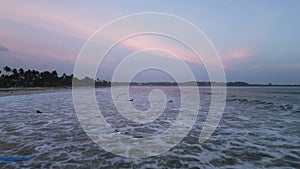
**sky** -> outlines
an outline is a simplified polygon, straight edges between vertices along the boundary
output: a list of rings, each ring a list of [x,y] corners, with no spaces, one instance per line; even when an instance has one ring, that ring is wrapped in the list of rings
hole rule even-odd
[[[49,70],[56,70],[60,73],[72,74],[75,63],[81,49],[88,39],[100,28],[111,21],[124,16],[140,12],[161,12],[171,14],[185,19],[197,26],[210,40],[218,52],[224,67],[227,81],[245,81],[251,83],[300,84],[300,32],[300,0],[253,0],[249,1],[231,0],[191,1],[168,0],[162,1],[157,0],[147,1],[132,0],[74,1],[69,0],[61,1],[22,1],[0,0],[0,67],[8,66],[16,68],[35,69],[40,71]],[[179,57],[187,63],[199,81],[204,81],[208,80],[207,74],[202,64],[187,57],[189,54],[179,50],[181,46],[163,37],[158,38],[150,35],[132,39],[121,44],[108,54],[105,62],[100,66],[98,74],[101,79],[110,79],[117,65],[128,55],[136,50],[140,50],[151,44],[158,44],[163,47],[171,47],[178,50]],[[140,81],[170,81],[164,72],[150,71],[138,74],[135,80]],[[163,56],[152,53],[154,58]],[[166,56],[170,59],[179,59],[171,56]]]

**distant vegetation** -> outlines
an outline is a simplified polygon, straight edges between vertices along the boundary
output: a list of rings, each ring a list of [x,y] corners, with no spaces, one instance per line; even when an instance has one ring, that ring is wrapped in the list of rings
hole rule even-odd
[[[95,80],[88,77],[86,77],[83,79],[78,79],[72,75],[68,75],[64,74],[60,76],[58,74],[55,70],[51,72],[47,71],[41,72],[34,70],[27,69],[26,71],[22,68],[17,69],[15,68],[10,68],[9,66],[5,66],[2,72],[0,69],[0,88],[21,87],[19,88],[25,87],[23,88],[32,87],[72,87],[72,82],[74,86],[87,86],[106,87],[111,86],[111,81],[99,80],[100,79]],[[226,83],[212,82],[197,82],[197,86],[300,86],[300,85],[275,85],[270,83],[268,84],[251,84],[244,82],[230,82]],[[129,84],[133,86],[177,86],[178,84],[174,82],[130,82],[132,83],[124,82],[116,82],[112,85],[118,86],[127,85]],[[196,83],[194,82],[185,82],[178,85],[190,86]]]
[[[72,83],[73,75],[67,75],[64,73],[63,75],[59,76],[55,70],[51,72],[47,71],[41,72],[35,70],[31,70],[29,69],[25,71],[23,68],[15,69],[17,68],[10,68],[9,66],[5,66],[2,72],[0,69],[0,88],[19,87],[71,87]],[[83,86],[86,84],[94,84],[97,86],[110,86],[110,82],[108,81],[96,79],[98,80],[94,81],[93,79],[87,77],[85,78],[80,80],[76,78],[74,78],[74,82],[79,86]]]

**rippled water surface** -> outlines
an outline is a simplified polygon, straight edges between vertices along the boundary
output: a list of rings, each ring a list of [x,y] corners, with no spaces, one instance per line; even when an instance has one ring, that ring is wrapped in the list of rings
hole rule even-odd
[[[105,151],[92,141],[88,137],[79,123],[73,105],[72,94],[70,90],[55,92],[0,97],[0,157],[30,156],[29,160],[18,162],[0,162],[0,168],[300,168],[300,88],[292,87],[267,87],[261,88],[254,87],[250,88],[228,88],[225,111],[218,127],[210,139],[201,144],[197,141],[209,109],[211,94],[209,88],[199,88],[201,98],[198,118],[189,134],[176,146],[170,150],[158,156],[141,159],[137,159],[121,157]],[[166,108],[162,115],[154,121],[143,125],[135,123],[121,116],[116,110],[111,99],[109,88],[96,89],[97,102],[105,118],[110,124],[114,128],[133,137],[140,137],[144,138],[161,133],[169,128],[176,119],[180,105],[180,91],[178,87],[131,87],[130,96],[134,101],[123,100],[133,104],[138,110],[146,110],[150,108],[148,97],[150,91],[154,89],[159,88],[165,92],[167,99],[173,101],[166,104]],[[36,113],[37,109],[44,113]]]

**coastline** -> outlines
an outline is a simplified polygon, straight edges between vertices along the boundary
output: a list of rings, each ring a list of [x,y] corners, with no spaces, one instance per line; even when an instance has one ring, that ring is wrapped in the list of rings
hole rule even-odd
[[[43,93],[62,92],[70,91],[73,89],[70,87],[30,87],[26,88],[22,87],[12,87],[10,88],[0,88],[0,97],[10,96],[19,95],[23,95],[38,94]],[[257,86],[254,85],[250,86],[225,86],[228,88],[276,88],[287,87],[289,88],[300,87],[300,86],[296,85],[280,85],[274,86],[276,85],[270,86]],[[197,86],[200,88],[209,88],[212,86]],[[147,87],[152,86],[150,85],[132,85],[135,86],[143,86]],[[99,88],[108,88],[106,87],[95,87],[96,89]],[[151,85],[153,86],[163,86],[165,85]],[[77,87],[80,88],[84,89],[87,87]],[[220,87],[218,86],[213,86],[216,87]]]
[[[10,96],[19,95],[24,95],[35,94],[55,92],[68,91],[72,89],[68,87],[30,87],[26,88],[22,87],[17,87],[15,88],[0,88],[0,97]]]
[[[59,92],[63,92],[70,91],[73,89],[70,87],[27,87],[29,88],[21,87],[13,87],[9,88],[0,88],[0,97],[10,96],[19,95],[26,95],[35,94],[46,93]],[[104,87],[94,87],[97,88],[106,88]],[[84,89],[87,87],[78,87]]]

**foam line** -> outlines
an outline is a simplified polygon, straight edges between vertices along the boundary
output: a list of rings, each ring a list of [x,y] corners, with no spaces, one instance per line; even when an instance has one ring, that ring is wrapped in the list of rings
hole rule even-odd
[[[90,134],[110,134],[104,131],[94,131],[84,130],[85,133]]]

